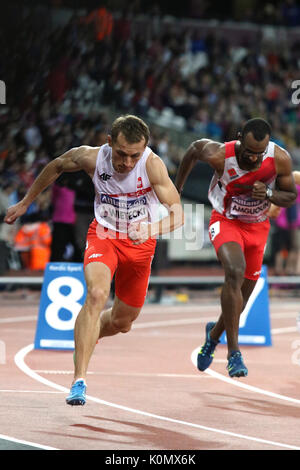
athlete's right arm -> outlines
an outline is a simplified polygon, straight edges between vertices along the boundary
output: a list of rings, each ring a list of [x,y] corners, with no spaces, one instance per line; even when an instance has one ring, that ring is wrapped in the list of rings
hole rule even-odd
[[[186,180],[191,171],[198,161],[202,162],[207,163],[219,173],[222,174],[224,166],[224,152],[221,151],[225,145],[205,138],[192,142],[192,143],[187,150],[182,159],[177,173],[175,185],[179,193],[181,193]]]
[[[4,221],[8,224],[13,224],[17,218],[25,214],[30,205],[42,191],[52,184],[63,172],[74,172],[82,170],[92,173],[92,161],[88,156],[88,151],[92,148],[85,146],[81,146],[76,148],[73,148],[48,163],[37,177],[21,201],[14,205],[8,208]]]

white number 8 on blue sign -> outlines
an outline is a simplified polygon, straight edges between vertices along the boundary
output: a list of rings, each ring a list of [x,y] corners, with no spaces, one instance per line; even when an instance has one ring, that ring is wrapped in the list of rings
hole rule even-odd
[[[41,294],[39,312],[34,345],[36,349],[74,349],[74,327],[77,316],[81,309],[86,297],[86,285],[82,263],[75,263],[55,262],[47,264],[44,274],[44,279]]]
[[[46,309],[45,314],[45,318],[48,324],[53,328],[57,330],[72,330],[74,327],[76,318],[82,306],[78,301],[84,295],[84,288],[81,282],[76,278],[67,276],[63,276],[55,279],[50,282],[47,289],[47,294],[51,302]],[[71,317],[67,320],[63,319],[59,316],[59,313],[62,308],[67,310],[71,313]],[[70,288],[69,294],[65,295],[61,293],[61,288],[65,286]]]

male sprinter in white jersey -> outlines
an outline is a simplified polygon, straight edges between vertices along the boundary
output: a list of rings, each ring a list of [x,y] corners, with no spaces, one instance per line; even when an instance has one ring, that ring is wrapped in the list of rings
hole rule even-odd
[[[95,188],[95,218],[89,227],[84,260],[84,269],[87,288],[86,300],[76,320],[74,332],[75,342],[75,364],[74,379],[66,402],[71,405],[84,405],[86,400],[86,377],[88,365],[98,339],[130,330],[132,323],[138,316],[144,303],[147,291],[152,259],[155,251],[156,236],[172,231],[183,224],[183,213],[178,193],[170,178],[163,162],[147,145],[149,138],[149,127],[136,116],[129,115],[119,118],[113,123],[107,144],[96,148],[85,146],[71,149],[48,164],[36,179],[23,199],[17,204],[8,209],[5,220],[9,225],[26,212],[28,207],[41,191],[51,184],[64,172],[72,172],[83,170],[92,178]],[[116,296],[112,308],[103,311],[110,292],[111,282],[114,275]],[[158,220],[157,215],[159,203],[165,205],[169,212],[165,218]]]
[[[290,156],[285,150],[270,141],[271,129],[267,122],[259,118],[255,118],[248,121],[238,135],[238,140],[224,143],[203,139],[193,142],[183,157],[176,179],[176,186],[180,194],[188,175],[197,161],[208,163],[215,171],[209,189],[208,197],[213,208],[209,225],[209,236],[224,270],[225,278],[221,294],[221,314],[217,322],[209,322],[206,326],[206,340],[198,355],[198,369],[203,371],[211,364],[216,346],[222,333],[226,330],[228,351],[228,372],[231,377],[247,376],[248,371],[243,361],[238,342],[239,319],[260,275],[265,247],[267,241],[270,225],[267,213],[272,203],[282,207],[289,207],[294,203],[297,193],[292,173],[292,165]]]

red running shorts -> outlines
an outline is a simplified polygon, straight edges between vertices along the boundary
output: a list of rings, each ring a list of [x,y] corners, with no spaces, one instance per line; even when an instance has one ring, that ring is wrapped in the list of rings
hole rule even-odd
[[[228,242],[235,242],[240,245],[244,254],[246,262],[246,268],[244,277],[251,280],[257,280],[260,276],[264,253],[270,228],[269,218],[262,222],[252,223],[248,223],[242,222],[237,219],[229,219],[213,209],[209,225],[209,236],[217,254],[221,245]]]
[[[132,240],[128,238],[127,234],[110,230],[99,225],[95,219],[90,225],[87,235],[87,242],[84,257],[84,267],[91,262],[99,262],[103,263],[110,268],[111,274],[111,280],[115,274],[115,292],[118,298],[129,306],[139,308],[143,306],[147,294],[152,260],[154,255],[156,244],[156,239],[150,238],[145,242],[139,245],[134,245]]]

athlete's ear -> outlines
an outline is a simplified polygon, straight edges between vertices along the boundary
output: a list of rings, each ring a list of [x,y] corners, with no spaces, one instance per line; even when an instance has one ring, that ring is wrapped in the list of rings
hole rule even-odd
[[[110,135],[107,135],[107,141],[110,147],[112,147],[112,139]]]
[[[241,141],[242,135],[241,131],[240,133],[239,131],[237,134],[237,139]]]

